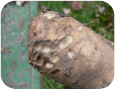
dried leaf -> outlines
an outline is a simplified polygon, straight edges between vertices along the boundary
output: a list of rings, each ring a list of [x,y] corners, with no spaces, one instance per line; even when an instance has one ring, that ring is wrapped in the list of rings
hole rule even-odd
[[[98,11],[101,13],[103,13],[105,9],[105,7],[103,6],[98,6]]]
[[[70,8],[63,8],[64,13],[65,15],[69,15],[71,11]]]

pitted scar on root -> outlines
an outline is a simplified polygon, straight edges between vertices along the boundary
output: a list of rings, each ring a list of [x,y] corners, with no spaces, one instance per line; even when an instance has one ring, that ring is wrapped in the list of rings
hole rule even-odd
[[[43,41],[36,41],[36,42],[33,48],[34,48],[33,51],[33,55],[31,59],[32,59],[31,62],[36,65],[40,67],[43,65],[45,65],[45,67],[49,69],[49,68],[53,68],[55,62],[56,64],[60,59],[59,55],[60,51],[68,47],[71,42],[73,41],[73,37],[72,36],[68,34],[69,35],[67,35],[62,38],[61,37],[61,41],[60,39],[56,45],[54,42],[53,42],[49,40]],[[71,59],[74,55],[74,53],[72,52],[68,52],[68,55]]]

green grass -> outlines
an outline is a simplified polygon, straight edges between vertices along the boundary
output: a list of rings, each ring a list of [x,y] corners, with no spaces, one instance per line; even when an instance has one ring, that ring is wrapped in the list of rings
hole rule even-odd
[[[95,2],[95,1],[88,3],[90,2],[79,2],[83,4],[83,9],[78,11],[73,10],[71,3],[72,2],[60,1],[41,1],[39,7],[41,12],[43,9],[43,7],[48,6],[49,6],[51,10],[59,12],[63,14],[64,14],[63,9],[64,8],[70,8],[71,11],[69,15],[70,16],[81,22],[85,24],[91,22],[91,21],[95,21],[95,22],[92,23],[87,26],[89,27],[95,31],[97,33],[112,41],[114,41],[114,13],[111,6],[110,7],[107,3],[99,1]],[[44,87],[42,88],[49,89],[57,89],[66,88],[63,85],[59,84],[53,80],[45,76],[43,76],[44,83]],[[100,13],[98,10],[98,5],[101,6],[105,7],[105,9],[103,13]],[[100,22],[96,22],[95,19],[96,19]],[[96,16],[99,15],[99,17]]]
[[[56,82],[52,79],[47,77],[44,75],[42,76],[43,80],[43,88],[46,89],[64,89],[66,87],[64,86],[63,85]]]
[[[102,35],[106,37],[104,38],[110,39],[108,40],[114,41],[114,22],[113,24],[114,17],[114,13],[112,7],[107,4],[107,3],[99,1],[96,2],[94,1],[90,3],[86,2],[87,1],[83,2],[82,1],[79,3],[83,3],[83,9],[78,11],[73,10],[72,7],[71,2],[61,1],[41,1],[40,4],[40,11],[44,10],[42,9],[44,8],[42,7],[49,6],[51,10],[56,11],[61,13],[65,13],[63,12],[63,8],[69,8],[71,9],[71,13],[68,15],[83,23],[88,23],[95,20],[96,19],[100,22],[95,22],[91,24],[90,24],[87,26],[93,29],[93,30]],[[99,6],[97,5],[105,7],[105,9],[103,13],[99,13],[98,8],[97,6]],[[99,17],[96,17],[96,15],[99,15]]]

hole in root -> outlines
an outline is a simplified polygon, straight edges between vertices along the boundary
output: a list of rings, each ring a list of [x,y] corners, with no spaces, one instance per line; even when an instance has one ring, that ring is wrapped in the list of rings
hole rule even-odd
[[[52,75],[56,75],[61,71],[58,69],[55,70],[51,72]]]

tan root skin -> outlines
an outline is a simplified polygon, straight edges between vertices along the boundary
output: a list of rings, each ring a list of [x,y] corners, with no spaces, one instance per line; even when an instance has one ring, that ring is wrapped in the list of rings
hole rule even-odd
[[[56,81],[63,84],[69,88],[103,88],[107,86],[112,82],[113,78],[113,74],[114,68],[113,64],[114,54],[113,46],[112,42],[109,41],[105,39],[79,22],[70,17],[60,17],[60,16],[57,12],[49,11],[37,17],[32,19],[30,25],[29,24],[28,39],[28,43],[27,43],[29,50],[29,63],[36,69],[43,74],[47,75],[47,76],[52,78]]]

